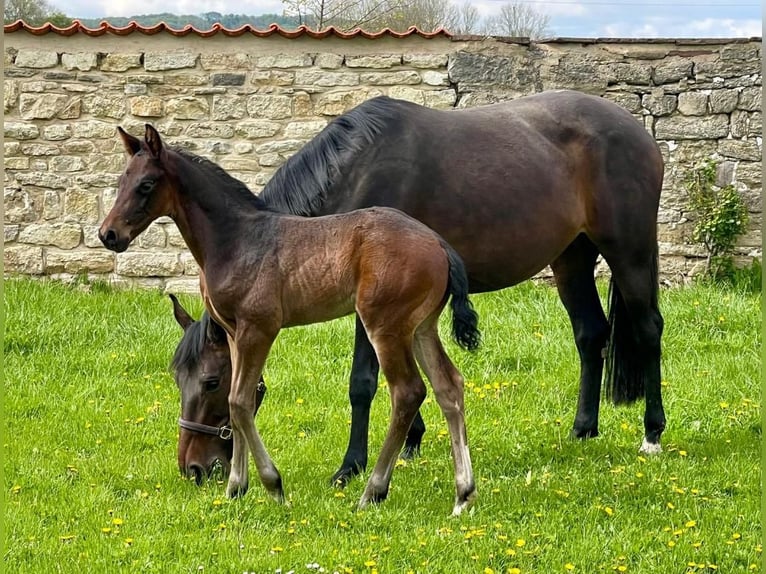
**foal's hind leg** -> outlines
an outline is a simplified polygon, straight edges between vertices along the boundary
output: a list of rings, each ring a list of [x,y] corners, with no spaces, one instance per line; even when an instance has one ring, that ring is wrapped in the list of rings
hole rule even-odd
[[[560,297],[569,315],[581,364],[580,381],[577,410],[571,435],[576,438],[597,437],[601,384],[604,362],[603,353],[609,334],[609,326],[601,305],[594,281],[594,268],[598,252],[595,246],[585,235],[580,235],[551,265]]]
[[[274,338],[244,326],[239,326],[234,340],[229,336],[229,342],[232,367],[232,381],[229,397],[230,416],[233,433],[233,453],[231,469],[227,487],[227,495],[232,498],[244,495],[248,488],[248,449],[253,454],[261,482],[273,498],[280,502],[284,501],[281,476],[269,455],[256,429],[254,420],[257,398],[257,388],[265,361]]]
[[[452,454],[455,474],[456,494],[453,515],[458,515],[473,502],[476,496],[476,490],[468,444],[464,412],[464,380],[447,355],[439,339],[436,318],[418,328],[415,339],[415,350],[418,361],[425,372],[434,390],[435,396],[446,419],[450,434]]]
[[[388,382],[391,396],[391,417],[388,432],[378,458],[359,503],[361,509],[371,502],[380,502],[387,497],[392,473],[407,432],[416,414],[426,395],[426,389],[418,370],[412,349],[411,341],[407,338],[384,336],[374,343],[385,376]]]
[[[361,471],[366,469],[368,458],[368,442],[370,407],[377,390],[379,369],[379,363],[373,347],[368,338],[361,320],[357,315],[356,321],[354,353],[349,388],[349,399],[352,411],[351,416],[351,427],[347,449],[340,467],[331,478],[331,484],[342,487]],[[425,432],[425,426],[419,410],[408,432],[402,456],[404,458],[411,458],[419,453],[422,437]]]

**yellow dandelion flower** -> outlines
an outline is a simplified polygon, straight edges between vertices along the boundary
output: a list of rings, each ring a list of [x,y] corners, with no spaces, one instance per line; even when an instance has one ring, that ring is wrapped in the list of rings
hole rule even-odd
[[[507,574],[521,574],[521,570],[520,569],[516,567],[513,567],[508,569]]]
[[[667,545],[669,546],[667,547],[673,548],[676,544],[676,542],[672,540],[670,540]]]
[[[571,563],[566,563],[564,566],[564,568],[568,571],[572,571],[575,569],[575,565]]]
[[[738,540],[741,538],[741,534],[736,532],[732,534],[732,539],[737,540]]]
[[[617,566],[616,570],[620,572],[626,572],[627,570],[627,566],[623,564],[621,564]]]
[[[21,490],[21,486],[19,485],[14,485],[12,488],[12,493],[14,494],[18,494]]]
[[[607,506],[603,508],[604,512],[609,516],[613,516],[614,512],[614,511],[611,507]]]
[[[493,569],[489,567],[485,567],[483,571],[484,574],[495,574]]]
[[[364,562],[364,565],[369,568],[371,568],[377,565],[375,560],[368,560]]]
[[[304,438],[306,437],[306,433],[304,431],[300,431],[297,433],[297,437],[300,438]]]
[[[505,554],[509,556],[514,556],[516,555],[516,551],[515,550],[511,548],[507,548],[505,551]]]
[[[296,404],[300,404],[298,405],[304,404],[304,399],[302,398],[297,398],[296,400]]]
[[[279,546],[275,546],[271,548],[271,553],[275,553],[274,554],[283,552],[284,548]]]
[[[116,526],[119,526],[124,524],[124,520],[122,518],[116,517],[112,519],[112,524]]]
[[[131,538],[126,538],[124,541],[124,545],[127,547],[131,546],[133,544],[134,540]]]
[[[341,491],[337,491],[334,493],[334,497],[339,498],[345,498],[345,493]]]
[[[103,527],[101,530],[102,533],[107,534],[108,534],[112,532],[112,529],[109,527]]]
[[[525,540],[520,538],[521,539],[517,539],[516,544],[517,547],[523,547],[526,543],[526,541]]]
[[[667,508],[671,510],[675,509],[675,507],[673,503],[669,502],[667,502]]]
[[[694,520],[690,520],[685,523],[685,527],[688,528],[692,528],[696,526],[696,521]]]
[[[220,506],[224,503],[219,499],[216,499],[212,502],[213,506]]]

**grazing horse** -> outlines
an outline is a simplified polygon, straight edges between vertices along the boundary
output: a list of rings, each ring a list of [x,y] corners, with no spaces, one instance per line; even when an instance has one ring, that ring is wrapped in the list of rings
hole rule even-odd
[[[438,334],[438,318],[449,300],[452,313],[452,335],[458,344],[469,351],[479,347],[478,319],[468,298],[468,278],[461,258],[443,239],[425,225],[393,208],[377,207],[311,219],[272,211],[242,183],[211,162],[184,151],[165,147],[157,130],[147,124],[143,142],[118,128],[130,160],[120,178],[115,203],[99,229],[99,238],[108,249],[121,253],[152,222],[162,216],[172,217],[204,276],[202,293],[207,311],[228,334],[232,371],[229,404],[234,449],[226,494],[233,498],[245,494],[248,487],[248,449],[252,453],[261,482],[275,500],[285,501],[281,476],[268,453],[254,423],[257,387],[270,349],[281,328],[326,321],[356,312],[389,384],[392,408],[389,430],[358,506],[385,500],[394,466],[408,430],[427,392],[418,368],[423,368],[445,417],[450,432],[456,491],[453,514],[459,514],[471,503],[476,493],[464,419],[463,379],[444,350]]]
[[[178,466],[182,474],[194,478],[198,485],[220,465],[224,475],[228,475],[232,453],[232,430],[230,424],[228,397],[231,384],[231,366],[229,346],[226,333],[205,311],[199,321],[195,321],[171,293],[174,317],[183,330],[183,335],[175,351],[171,364],[175,380],[181,394],[181,416],[179,420]],[[262,380],[258,384],[256,399],[256,414],[265,395],[266,387]]]
[[[371,99],[335,119],[276,171],[260,196],[271,209],[306,216],[318,216],[378,205],[398,208],[434,229],[452,245],[466,264],[471,292],[495,291],[522,282],[550,264],[561,300],[569,315],[581,364],[578,402],[571,435],[578,438],[597,437],[602,378],[606,396],[618,404],[646,398],[642,452],[658,453],[665,420],[661,394],[660,359],[663,320],[658,307],[658,258],[656,223],[664,166],[656,142],[626,110],[599,97],[564,90],[541,93],[507,102],[467,109],[441,111],[385,97]],[[358,319],[349,391],[352,419],[348,449],[332,481],[342,485],[367,465],[369,407],[376,392],[379,364],[361,323]],[[611,269],[608,315],[604,313],[595,285],[594,266],[600,253]],[[405,452],[417,452],[425,427],[418,412],[409,433]]]

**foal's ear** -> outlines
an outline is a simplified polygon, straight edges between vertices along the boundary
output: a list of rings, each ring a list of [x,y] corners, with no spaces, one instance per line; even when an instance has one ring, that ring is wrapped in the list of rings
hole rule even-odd
[[[177,321],[184,331],[195,321],[181,305],[177,298],[172,294],[168,294],[173,304],[173,308],[174,316]]]
[[[163,145],[159,134],[153,126],[149,124],[145,124],[145,141],[147,146],[154,157],[159,158]]]
[[[119,134],[121,138],[126,151],[131,157],[140,151],[141,147],[141,143],[139,139],[129,134],[125,131],[119,126],[117,128]]]

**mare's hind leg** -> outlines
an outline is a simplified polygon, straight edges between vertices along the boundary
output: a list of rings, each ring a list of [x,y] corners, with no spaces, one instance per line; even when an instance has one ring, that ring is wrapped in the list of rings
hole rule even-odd
[[[239,326],[234,340],[229,336],[232,371],[232,381],[229,397],[230,416],[233,433],[233,453],[231,469],[227,489],[227,495],[232,498],[244,495],[248,488],[248,449],[253,454],[261,482],[273,498],[280,502],[284,501],[281,476],[269,455],[256,429],[254,419],[257,401],[257,388],[265,361],[274,338],[266,335],[254,329]]]
[[[594,280],[594,269],[598,252],[594,244],[584,235],[580,235],[551,265],[560,297],[569,315],[580,360],[581,370],[577,410],[571,435],[576,438],[597,437],[601,383],[604,363],[603,353],[609,334],[609,326],[601,305]]]
[[[458,515],[473,502],[476,496],[476,490],[468,444],[464,412],[464,380],[447,355],[438,336],[437,323],[438,316],[420,327],[416,333],[415,342],[415,350],[418,361],[433,387],[435,396],[445,417],[449,428],[455,476],[456,494],[453,515]]]
[[[612,372],[615,400],[629,402],[642,390],[646,401],[644,418],[645,436],[639,452],[653,454],[661,452],[660,438],[666,424],[666,420],[661,395],[661,340],[664,322],[658,307],[657,249],[655,245],[610,258],[605,252],[616,288],[612,294],[610,318],[614,323],[611,343],[614,347]]]
[[[351,427],[347,449],[340,467],[331,478],[331,484],[343,487],[355,476],[367,468],[368,456],[368,442],[370,407],[377,390],[379,367],[379,362],[359,317],[357,315],[356,323],[354,353],[349,388],[349,399],[352,411],[351,416]],[[419,411],[408,432],[402,456],[409,459],[419,453],[422,437],[425,432],[425,425]]]
[[[426,395],[426,389],[418,370],[412,349],[412,343],[409,338],[393,337],[389,334],[375,341],[375,348],[380,358],[381,367],[388,382],[391,396],[391,417],[388,431],[375,466],[371,474],[359,504],[359,508],[364,508],[370,502],[377,503],[387,498],[392,472],[409,428]]]

